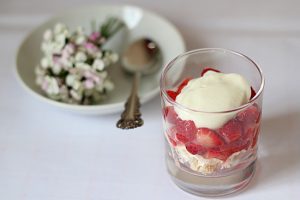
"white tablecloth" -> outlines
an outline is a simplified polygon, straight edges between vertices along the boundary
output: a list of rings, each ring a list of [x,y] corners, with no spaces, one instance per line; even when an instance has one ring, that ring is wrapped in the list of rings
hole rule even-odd
[[[179,190],[170,180],[165,168],[161,118],[159,96],[142,107],[145,123],[143,127],[127,133],[114,127],[119,115],[113,115],[102,117],[86,117],[62,112],[40,102],[25,93],[17,83],[13,73],[15,52],[22,39],[30,30],[53,14],[64,9],[68,6],[77,6],[89,3],[101,3],[100,1],[66,0],[41,1],[37,0],[0,0],[0,160],[0,200],[74,200],[123,199],[202,199]],[[257,172],[248,188],[231,199],[300,199],[300,193],[300,52],[300,1],[268,0],[239,1],[233,0],[224,1],[212,0],[208,1],[196,0],[169,0],[159,1],[147,0],[115,1],[107,0],[102,2],[127,3],[134,4],[154,11],[168,18],[178,27],[186,40],[188,49],[207,47],[222,47],[240,51],[254,59],[261,65],[266,77],[266,85],[264,99],[264,112]]]

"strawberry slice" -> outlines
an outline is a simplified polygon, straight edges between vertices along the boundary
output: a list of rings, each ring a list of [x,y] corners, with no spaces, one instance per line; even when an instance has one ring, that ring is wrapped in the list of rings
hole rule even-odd
[[[254,89],[253,88],[252,86],[251,88],[251,94],[250,101],[256,94],[256,93]]]
[[[193,140],[197,131],[197,129],[193,121],[189,120],[179,120],[178,122],[177,120],[176,127],[177,131],[176,136],[177,139],[182,142],[185,143],[189,142]]]
[[[177,94],[181,93],[182,89],[186,86],[191,79],[189,78],[186,79],[179,85],[177,90]]]
[[[181,133],[186,133],[190,135],[195,136],[195,134],[197,131],[197,129],[195,123],[191,120],[179,120],[176,125],[177,127],[177,131]]]
[[[218,131],[220,135],[221,136],[223,137],[226,142],[226,143],[230,143],[237,140],[242,136],[243,130],[242,124],[238,121],[234,119],[232,120],[231,120],[221,127]]]
[[[204,154],[206,151],[206,149],[200,145],[198,145],[194,143],[191,142],[185,145],[188,152],[194,155],[199,154]]]
[[[163,115],[164,117],[167,121],[168,122],[172,124],[176,124],[177,121],[180,120],[173,106],[166,106],[163,110]]]
[[[260,112],[257,104],[253,104],[253,105],[249,107],[241,112],[237,114],[237,119],[244,124],[250,124],[257,123],[259,121],[260,117]]]
[[[169,97],[174,101],[175,101],[178,94],[177,92],[170,90],[168,90],[166,91]]]
[[[176,133],[176,139],[184,144],[188,143],[191,139],[190,140],[190,136],[185,133]]]
[[[201,78],[206,72],[211,71],[212,71],[220,73],[220,71],[216,69],[208,67],[206,67],[206,69],[205,67],[201,73]]]
[[[195,141],[194,141],[195,143],[200,145],[206,148],[209,148],[219,146],[224,144],[223,140],[217,135],[217,133],[212,130],[208,128],[198,128],[196,135]]]

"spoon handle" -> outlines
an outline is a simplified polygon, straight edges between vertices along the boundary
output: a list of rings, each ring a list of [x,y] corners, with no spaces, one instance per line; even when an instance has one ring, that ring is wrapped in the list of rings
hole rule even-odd
[[[140,108],[140,104],[138,94],[138,86],[140,81],[141,73],[137,72],[134,75],[134,79],[132,85],[131,93],[127,100],[125,104],[125,109],[121,115],[121,119],[117,122],[117,127],[123,129],[131,129],[136,128],[142,126],[144,122],[141,118]]]

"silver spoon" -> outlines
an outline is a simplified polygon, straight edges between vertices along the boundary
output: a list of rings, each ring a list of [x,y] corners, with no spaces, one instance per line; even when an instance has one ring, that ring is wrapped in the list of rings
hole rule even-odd
[[[140,80],[141,75],[146,75],[151,74],[156,71],[159,67],[158,62],[160,59],[160,51],[156,43],[151,40],[146,38],[142,38],[132,43],[124,52],[122,56],[121,62],[124,69],[128,72],[134,75],[132,86],[131,93],[127,100],[125,104],[125,109],[121,115],[121,119],[117,123],[117,128],[127,129],[131,129],[142,126],[144,122],[143,122],[139,108],[140,108],[140,104],[138,94],[138,88]]]

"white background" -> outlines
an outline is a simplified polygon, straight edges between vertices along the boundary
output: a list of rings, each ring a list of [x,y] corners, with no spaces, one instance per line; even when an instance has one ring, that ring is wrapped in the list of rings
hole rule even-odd
[[[85,117],[62,112],[40,102],[25,93],[17,83],[13,74],[14,60],[17,47],[26,33],[52,15],[69,7],[92,3],[127,3],[137,5],[156,12],[167,18],[176,25],[185,38],[188,49],[207,47],[222,47],[239,51],[251,57],[260,64],[265,74],[266,80],[263,115],[263,126],[261,135],[258,168],[253,180],[246,190],[229,198],[236,199],[300,199],[300,193],[300,48],[300,1],[256,0],[249,1],[233,0],[222,1],[216,0],[163,0],[159,1],[149,0],[115,1],[51,0],[47,1],[33,0],[0,0],[0,200],[50,200],[149,199],[202,199],[179,190],[171,181],[165,169],[161,118],[159,96],[142,107],[145,125],[141,128],[127,132],[115,128],[115,123],[119,116],[113,115],[102,117]]]

